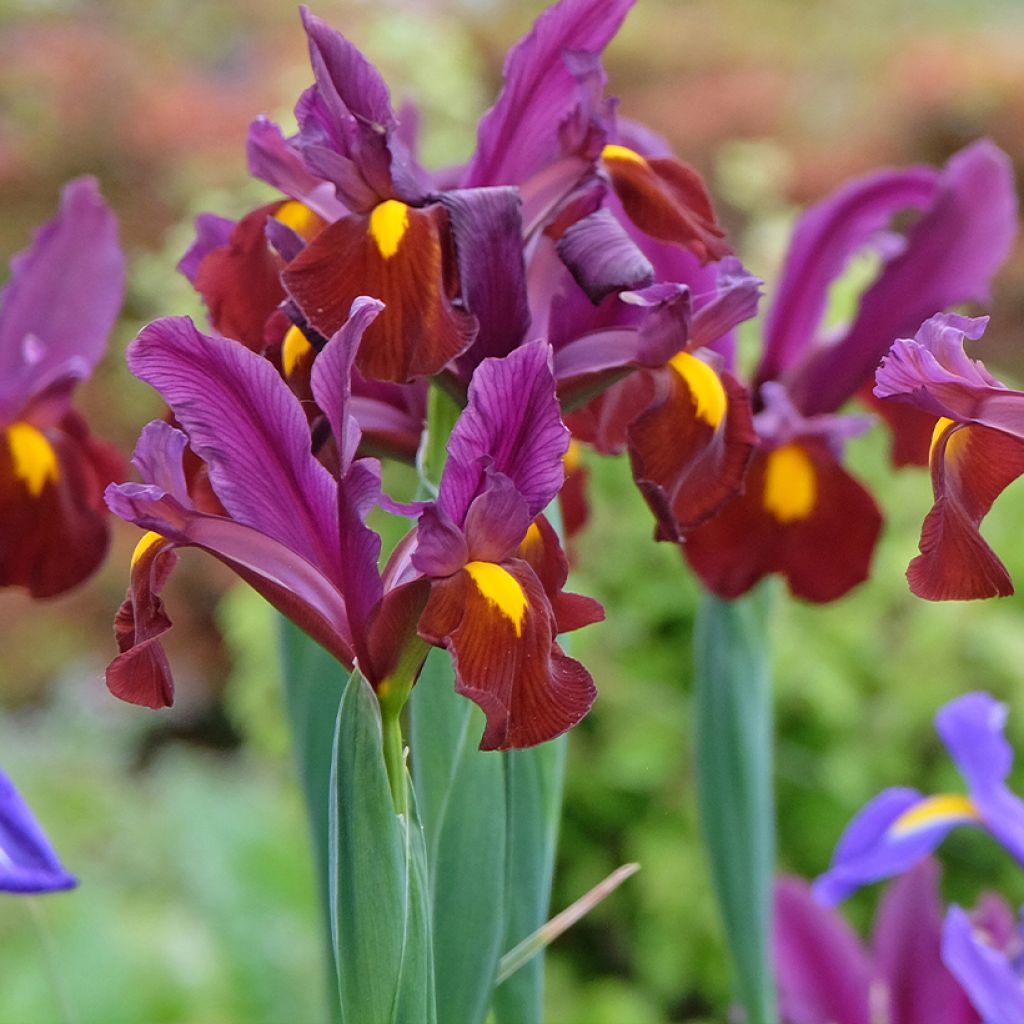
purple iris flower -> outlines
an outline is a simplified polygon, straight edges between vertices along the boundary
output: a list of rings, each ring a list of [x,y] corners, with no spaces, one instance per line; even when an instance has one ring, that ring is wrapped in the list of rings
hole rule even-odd
[[[35,233],[31,246],[12,260],[11,275],[0,297],[0,585],[24,586],[33,597],[57,596],[86,579],[104,559],[109,541],[108,519],[102,501],[103,486],[122,472],[122,458],[112,447],[91,437],[85,422],[70,406],[76,386],[90,375],[102,356],[122,301],[124,282],[123,256],[118,244],[116,218],[101,198],[95,180],[83,177],[65,186],[58,215]]]
[[[1008,708],[985,693],[975,691],[947,703],[936,715],[936,729],[966,782],[968,793],[927,796],[912,788],[888,788],[867,804],[850,823],[837,845],[829,870],[815,881],[815,896],[825,904],[834,904],[846,898],[856,888],[903,872],[937,848],[951,829],[962,824],[985,829],[1024,866],[1024,802],[1006,787],[1014,756],[1003,732]]]
[[[0,772],[0,891],[23,893],[37,893],[69,889],[77,885],[77,879],[64,869],[50,843],[27,804],[4,773]]]
[[[488,719],[484,747],[526,746],[554,737],[581,719],[594,699],[593,682],[583,666],[561,653],[554,636],[597,620],[603,613],[595,601],[562,592],[568,568],[554,532],[540,514],[561,488],[568,433],[559,416],[549,345],[540,341],[479,364],[466,408],[453,432],[437,502],[408,509],[421,523],[398,545],[383,573],[378,570],[381,540],[365,523],[366,514],[379,503],[401,510],[380,493],[380,467],[374,459],[356,459],[361,432],[351,412],[351,380],[357,349],[383,305],[365,297],[355,302],[349,319],[318,355],[312,370],[312,394],[324,415],[322,457],[333,472],[311,452],[309,427],[301,404],[268,361],[228,339],[205,336],[186,318],[163,319],[145,328],[127,352],[130,369],[162,394],[183,430],[158,420],[145,427],[133,460],[144,481],[110,486],[106,497],[113,512],[147,530],[133,557],[131,587],[115,624],[120,653],[107,669],[107,684],[119,698],[158,708],[174,699],[170,669],[160,641],[170,625],[160,594],[180,547],[201,547],[225,563],[347,666],[356,666],[381,694],[411,688],[430,644],[448,647],[454,656],[457,689],[481,705]],[[203,508],[189,490],[181,462],[187,445],[205,462],[218,509]]]
[[[782,1024],[979,1024],[980,1019],[963,990],[964,980],[948,958],[948,918],[944,935],[937,863],[929,857],[889,884],[878,906],[870,944],[866,947],[836,910],[820,905],[804,880],[790,876],[779,879],[775,891],[775,965]],[[985,902],[987,920],[997,917],[992,897]]]
[[[1024,1024],[1024,927],[1013,919],[1006,906],[991,908],[995,913],[969,915],[961,908],[954,905],[947,912],[943,931],[942,954],[944,962],[967,994],[985,1024]]]
[[[988,322],[987,317],[973,319],[952,314],[935,316],[922,325],[913,339],[897,339],[877,373],[875,393],[879,398],[896,400],[927,415],[933,426],[930,463],[935,503],[923,523],[919,554],[908,567],[907,578],[914,593],[931,600],[982,598],[1013,593],[1008,572],[978,531],[980,523],[1001,491],[1024,472],[1024,392],[1013,390],[996,380],[979,361],[972,360],[963,352],[966,340],[979,340]]]

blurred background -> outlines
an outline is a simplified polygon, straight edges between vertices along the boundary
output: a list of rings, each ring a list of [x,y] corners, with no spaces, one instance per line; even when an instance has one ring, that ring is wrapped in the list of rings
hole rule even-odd
[[[178,683],[178,705],[160,714],[122,705],[107,694],[101,671],[114,652],[111,630],[137,531],[119,522],[105,570],[77,592],[46,604],[0,592],[0,762],[32,804],[81,888],[36,903],[0,896],[0,1024],[57,1020],[62,999],[82,1023],[310,1024],[319,1019],[320,951],[312,875],[274,665],[272,614],[210,559],[187,552],[165,598],[176,627],[168,644]],[[738,254],[771,285],[796,212],[847,178],[880,166],[942,161],[968,141],[987,134],[1024,164],[1024,11],[1017,0],[641,0],[606,56],[611,88],[626,115],[649,123],[705,174]],[[143,323],[161,314],[202,312],[175,265],[191,238],[191,219],[203,209],[237,217],[270,195],[245,175],[244,142],[248,122],[263,111],[289,125],[291,105],[310,79],[297,10],[282,1],[0,0],[0,263],[27,244],[31,228],[54,214],[60,184],[79,173],[94,173],[119,216],[130,261],[128,300],[108,358],[78,398],[95,431],[129,451],[139,428],[161,406],[122,366],[123,348]],[[638,860],[643,870],[555,946],[549,960],[549,1024],[653,1024],[724,1020],[729,981],[697,827],[692,775],[689,648],[697,588],[674,547],[651,543],[651,521],[623,463],[590,459],[593,518],[574,544],[575,588],[605,602],[609,620],[573,638],[573,652],[594,670],[601,696],[593,712],[572,735],[565,819],[554,903],[560,909],[624,861]],[[912,600],[902,576],[931,496],[925,471],[890,472],[880,431],[853,442],[850,462],[883,503],[888,522],[871,581],[829,608],[780,600],[776,626],[780,866],[807,876],[821,871],[848,816],[881,787],[904,783],[931,789],[959,785],[932,729],[931,716],[944,699],[981,687],[1011,702],[1010,738],[1024,752],[1024,608],[1019,597],[982,605],[934,606]],[[424,0],[325,1],[314,9],[353,39],[384,72],[396,100],[414,97],[421,110],[425,161],[437,167],[462,160],[472,149],[475,121],[497,93],[503,54],[543,7],[539,2]],[[999,376],[1024,382],[1024,251],[1019,248],[998,278],[983,356]],[[944,847],[946,894],[969,903],[987,885],[1024,902],[1024,881],[985,837],[964,833]],[[998,503],[984,530],[1019,582],[1024,579],[1024,494],[1018,484]],[[868,922],[877,893],[867,892],[849,906],[858,925]]]

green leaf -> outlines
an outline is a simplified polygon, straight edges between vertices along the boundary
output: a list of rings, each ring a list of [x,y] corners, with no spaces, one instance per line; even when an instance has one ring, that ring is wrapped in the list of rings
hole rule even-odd
[[[339,706],[331,783],[331,908],[342,1019],[348,1024],[418,1024],[435,1021],[425,863],[420,826],[413,816],[395,814],[384,759],[379,704],[370,686],[358,673],[353,673]]]
[[[505,753],[508,832],[505,950],[511,950],[543,926],[548,918],[562,795],[567,737],[563,736],[537,747]],[[538,953],[495,990],[493,1006],[497,1024],[540,1024],[543,1016],[544,957]]]
[[[698,798],[712,876],[736,976],[737,996],[745,1009],[747,1024],[775,1024],[778,1020],[771,961],[771,917],[775,835],[774,831],[772,710],[768,619],[771,591],[764,586],[745,599],[729,602],[707,594],[703,600],[695,625],[695,722]]]
[[[320,904],[323,909],[324,943],[327,971],[329,1020],[340,1021],[337,994],[329,909],[329,806],[334,737],[338,708],[347,677],[345,670],[333,657],[290,621],[278,616],[278,634],[286,705],[291,728],[293,748],[311,829],[313,853],[319,885]]]
[[[438,1018],[441,1024],[480,1024],[489,1007],[504,936],[506,825],[504,764],[501,754],[476,749],[484,728],[483,715],[473,703],[455,693],[451,658],[445,651],[433,649],[410,700],[413,774],[426,834],[434,921],[433,932]]]

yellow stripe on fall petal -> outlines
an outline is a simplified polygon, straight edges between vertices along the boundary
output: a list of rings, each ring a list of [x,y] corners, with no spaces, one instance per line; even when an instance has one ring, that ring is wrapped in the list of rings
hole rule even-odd
[[[409,207],[397,200],[386,200],[375,207],[369,217],[369,232],[375,241],[382,257],[387,260],[396,254],[409,225]]]
[[[940,417],[937,421],[933,430],[929,451],[929,461],[930,463],[939,444],[949,428],[956,426],[956,421],[946,417]],[[958,436],[954,434],[948,438],[944,455],[954,455],[959,445]]]
[[[14,475],[23,481],[30,495],[35,498],[40,495],[48,482],[56,483],[59,478],[59,472],[56,452],[42,432],[28,423],[18,422],[6,429],[5,436],[12,459]]]
[[[517,637],[522,635],[522,627],[527,606],[526,596],[520,584],[508,571],[495,563],[480,561],[474,561],[467,564],[465,568],[482,596],[493,605],[513,624]]]
[[[164,540],[162,535],[154,531],[147,531],[138,542],[131,557],[130,565],[133,569],[140,559],[154,546]]]
[[[818,487],[814,468],[806,452],[797,444],[791,443],[769,451],[765,473],[764,506],[780,523],[788,523],[805,519],[810,515],[816,503]]]
[[[520,552],[525,552],[536,546],[543,546],[543,538],[539,528],[535,522],[531,522],[519,547]]]
[[[685,351],[681,351],[671,358],[668,364],[686,383],[694,403],[696,415],[712,427],[717,428],[724,418],[727,410],[727,397],[717,373],[705,362]]]
[[[282,368],[286,376],[290,377],[296,369],[312,350],[312,345],[300,329],[294,325],[289,328],[283,340],[281,356]]]
[[[574,439],[572,439],[566,452],[563,458],[563,464],[565,472],[567,476],[579,469],[582,461],[582,449],[580,443]]]
[[[282,204],[273,215],[274,219],[290,228],[300,236],[308,241],[319,232],[323,222],[319,216],[301,202],[291,200]]]
[[[608,144],[603,147],[601,154],[602,160],[611,161],[626,161],[646,166],[647,161],[639,154],[627,147],[615,144]]]
[[[924,827],[945,822],[968,820],[973,821],[980,821],[980,815],[976,806],[971,799],[963,795],[953,794],[941,794],[927,798],[910,808],[897,818],[890,827],[894,836],[902,836]]]

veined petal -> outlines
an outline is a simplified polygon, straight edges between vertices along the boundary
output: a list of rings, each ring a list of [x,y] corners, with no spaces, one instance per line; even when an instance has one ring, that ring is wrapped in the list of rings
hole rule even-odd
[[[124,286],[124,259],[117,240],[116,219],[101,197],[94,178],[79,178],[64,187],[59,214],[35,232],[30,247],[12,258],[10,279],[0,294],[0,428],[16,420],[32,397],[64,379],[76,381],[88,376],[102,355],[122,302]],[[47,427],[66,412],[66,406],[59,409]]]
[[[675,244],[687,249],[704,262],[721,259],[731,253],[723,231],[719,226],[702,179],[695,169],[670,157],[647,158],[624,146],[608,144],[601,153],[602,163],[628,217],[643,232],[658,240]]]
[[[59,425],[43,431],[26,422],[15,422],[0,432],[0,586],[21,586],[36,598],[56,596],[81,583],[97,569],[108,551],[109,535],[107,517],[102,502],[102,489],[120,470],[120,458],[111,447],[90,437],[82,419],[70,412]]]
[[[0,891],[24,893],[38,893],[69,889],[77,885],[77,879],[65,870],[41,827],[27,804],[4,773],[0,772]]]
[[[417,210],[393,199],[375,206],[370,214],[344,218],[327,227],[285,270],[281,279],[311,325],[324,336],[330,337],[340,328],[357,296],[370,295],[384,302],[385,310],[368,331],[355,363],[368,378],[403,382],[415,376],[432,376],[468,347],[476,335],[477,323],[474,317],[451,302],[458,291],[458,280],[446,213],[440,205]]]
[[[902,1024],[980,1024],[965,994],[942,962],[942,915],[938,883],[940,870],[935,859],[927,858],[893,881],[886,890],[879,904],[874,927],[873,944],[878,970],[888,992],[889,1020]]]
[[[871,1024],[869,995],[872,982],[872,964],[854,932],[835,910],[821,906],[811,895],[810,886],[800,878],[782,877],[776,881],[774,899],[774,935],[775,969],[781,1012],[788,1024]]]
[[[437,198],[447,212],[457,259],[460,289],[466,308],[478,321],[478,331],[471,347],[459,361],[466,379],[483,358],[504,356],[521,344],[530,326],[530,313],[527,299],[520,198],[516,188],[499,187],[456,190],[442,193]]]
[[[560,155],[559,129],[581,100],[581,90],[588,88],[565,58],[572,53],[599,54],[614,36],[634,0],[562,0],[539,16],[530,33],[515,45],[504,62],[504,87],[494,106],[480,121],[476,151],[463,176],[463,186],[521,184]]]
[[[749,398],[745,390],[729,373],[719,373],[699,356],[686,351],[678,353],[657,376],[659,393],[650,406],[627,429],[633,477],[659,523],[660,536],[675,540],[708,519],[741,490],[746,470],[758,440],[754,430]]]
[[[146,327],[128,349],[129,369],[161,393],[186,431],[192,449],[207,463],[212,487],[232,518],[295,551],[332,581],[339,580],[339,540],[337,530],[337,483],[311,454],[306,415],[269,361],[230,341],[201,334],[187,318],[165,318]]]
[[[743,493],[729,501],[715,516],[687,534],[683,552],[691,566],[711,592],[730,600],[745,593],[766,574],[777,572],[785,577],[792,594],[818,604],[838,599],[866,578],[882,522],[881,515],[871,495],[844,469],[822,439],[806,438],[769,450],[757,449],[747,472]]]
[[[972,424],[957,425],[948,420],[939,420],[931,453],[932,479],[935,503],[924,520],[919,544],[920,554],[909,564],[907,576],[911,589],[918,596],[931,600],[958,600],[1005,596],[1014,591],[1006,569],[979,533],[979,525],[1002,490],[1024,472],[1024,441],[997,430]]]
[[[949,908],[943,930],[942,958],[945,964],[966,992],[976,1011],[987,1024],[1020,1024],[1024,1019],[1024,989],[1015,966],[1004,952],[994,948],[974,928],[969,917],[961,908],[954,905]]]
[[[907,336],[932,313],[966,301],[986,301],[992,277],[1007,256],[1017,231],[1017,203],[1010,158],[990,142],[984,139],[953,155],[942,174],[941,188],[931,206],[909,230],[905,249],[887,264],[879,277],[863,296],[856,317],[840,343],[824,349],[801,369],[791,384],[798,405],[805,414],[833,411],[867,382],[894,338]]]
[[[554,616],[539,580],[527,563],[514,559],[501,564],[472,561],[454,576],[433,582],[430,597],[420,622],[420,635],[430,643],[446,647],[452,654],[456,676],[456,690],[482,707],[488,721],[480,749],[505,749],[527,747],[549,740],[571,728],[587,713],[595,697],[594,683],[584,666],[564,654],[554,640]]]
[[[463,525],[472,502],[485,486],[487,466],[507,477],[525,499],[530,517],[538,515],[557,494],[565,478],[562,461],[569,444],[569,432],[562,422],[551,367],[551,348],[540,339],[517,349],[503,359],[485,359],[475,371],[469,390],[468,405],[459,418],[448,442],[448,459],[440,482],[438,503],[457,526]]]
[[[829,285],[842,274],[850,258],[887,227],[895,214],[902,210],[922,210],[934,201],[939,189],[939,173],[932,168],[919,167],[902,170],[883,170],[850,182],[802,214],[796,225],[774,299],[765,321],[763,354],[756,378],[758,382],[777,379],[816,343],[827,305]]]
[[[960,825],[980,825],[978,812],[967,798],[955,796],[925,797],[914,789],[894,788],[884,791],[867,804],[848,825],[836,848],[828,871],[817,879],[814,885],[815,898],[828,905],[838,903],[860,886],[902,873],[935,849],[952,829]]]

